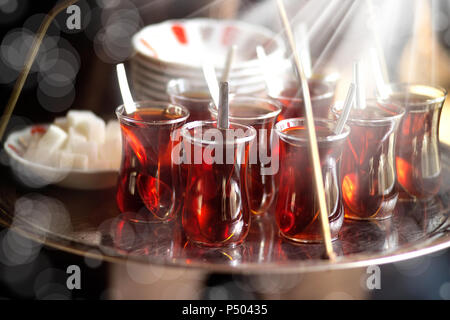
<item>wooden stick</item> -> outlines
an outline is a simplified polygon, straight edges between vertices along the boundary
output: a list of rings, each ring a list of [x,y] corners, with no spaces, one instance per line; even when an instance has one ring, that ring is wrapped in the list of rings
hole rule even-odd
[[[310,96],[308,82],[303,69],[295,43],[291,28],[284,5],[283,0],[277,0],[279,10],[287,35],[288,40],[293,54],[296,70],[296,75],[302,87],[305,109],[306,121],[309,143],[310,158],[313,167],[315,187],[318,198],[320,213],[320,217],[326,257],[331,260],[335,260],[336,256],[333,250],[326,201],[325,193],[322,174],[317,140]]]
[[[29,74],[29,72],[38,53],[44,37],[54,18],[63,10],[80,0],[67,0],[56,5],[45,18],[40,27],[34,39],[23,69],[22,70],[15,84],[11,95],[6,106],[3,114],[0,120],[0,141],[1,141],[6,130],[6,128],[13,112],[24,85]]]

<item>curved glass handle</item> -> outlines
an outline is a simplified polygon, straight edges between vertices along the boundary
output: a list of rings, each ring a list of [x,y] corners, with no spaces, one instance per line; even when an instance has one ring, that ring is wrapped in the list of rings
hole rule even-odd
[[[336,160],[333,158],[329,158],[323,168],[324,186],[326,198],[326,202],[329,216],[331,216],[338,210],[339,202],[339,182],[337,173],[337,169]]]

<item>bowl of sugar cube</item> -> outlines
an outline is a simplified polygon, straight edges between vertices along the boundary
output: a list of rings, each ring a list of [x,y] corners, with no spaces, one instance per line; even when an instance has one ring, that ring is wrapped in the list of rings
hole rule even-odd
[[[65,117],[56,118],[52,124],[34,125],[12,133],[7,138],[4,145],[4,149],[9,157],[9,163],[17,179],[25,185],[35,188],[43,187],[52,184],[62,187],[83,190],[93,190],[110,188],[116,186],[121,159],[122,147],[120,127],[118,121],[112,120],[106,122],[91,111],[79,110],[70,110]]]

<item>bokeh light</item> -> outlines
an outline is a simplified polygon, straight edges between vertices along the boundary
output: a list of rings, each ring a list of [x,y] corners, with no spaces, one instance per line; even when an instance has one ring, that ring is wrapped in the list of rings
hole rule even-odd
[[[12,224],[12,227],[24,228],[26,230],[31,225],[33,226],[33,230],[40,231],[40,235],[44,240],[48,233],[59,234],[64,236],[71,233],[72,229],[71,220],[67,210],[62,202],[56,199],[35,193],[31,193],[20,197],[16,202],[14,220]]]
[[[33,241],[23,237],[11,230],[4,230],[0,237],[0,259],[3,264],[9,266],[15,266],[19,265],[28,264],[32,262],[38,255],[42,246]]]
[[[0,24],[10,24],[19,19],[24,14],[26,9],[27,9],[27,1],[13,0],[0,0]]]
[[[40,13],[32,15],[28,18],[27,18],[23,25],[23,29],[29,30],[27,31],[34,34],[38,32],[38,30],[44,19],[46,15],[43,13]],[[52,38],[56,43],[59,40],[61,31],[59,23],[55,20],[50,24],[45,36],[48,38]]]
[[[37,275],[34,282],[35,297],[39,300],[66,300],[72,298],[72,293],[66,286],[67,274],[61,270],[54,268],[46,268]]]
[[[228,295],[229,290],[227,290],[226,286],[218,286],[220,287],[215,287],[211,288],[208,292],[208,299],[211,300],[227,300],[231,298],[229,294]]]
[[[270,276],[266,275],[249,275],[244,277],[237,275],[233,275],[233,280],[238,287],[242,290],[249,293],[255,292],[256,293],[263,294],[278,295],[286,292],[299,285],[304,277],[300,274],[270,274]]]
[[[25,59],[28,52],[31,46],[33,39],[33,34],[29,31],[20,27],[19,29],[14,29],[9,31],[2,40],[1,47],[1,58],[8,66],[14,70],[19,71],[23,68]],[[30,71],[36,71],[36,66],[34,65]]]
[[[142,24],[139,12],[132,2],[126,1],[117,1],[117,3],[109,1],[100,1],[99,5],[104,8],[101,12],[101,26],[94,38],[94,48],[98,57],[105,62],[110,63],[116,63],[124,60],[131,55],[132,49],[130,40],[135,33],[141,28]]]
[[[403,261],[395,263],[394,265],[400,274],[410,277],[417,277],[425,273],[428,269],[431,263],[430,261],[431,257],[427,256],[417,258]]]
[[[5,285],[15,294],[21,297],[26,298],[34,298],[35,294],[33,285],[32,285],[37,274],[40,270],[48,268],[50,265],[47,255],[41,252],[36,259],[29,263],[11,266],[4,265],[0,266],[0,279],[4,285]]]
[[[126,263],[126,267],[127,273],[130,278],[130,279],[139,284],[145,284],[147,285],[155,283],[160,280],[160,278],[152,272],[149,272],[149,267],[145,267],[136,263],[131,261],[129,258]]]
[[[440,287],[439,291],[440,297],[444,300],[450,300],[450,282],[444,282]]]
[[[119,5],[121,1],[122,0],[96,0],[96,4],[97,3],[99,7],[109,9],[113,8]]]
[[[103,262],[101,256],[102,258],[102,254],[99,250],[93,249],[86,251],[84,258],[84,261],[86,265],[90,268],[95,269],[101,266]],[[94,257],[99,257],[97,258],[92,258]]]
[[[45,59],[40,59],[41,77],[37,91],[37,97],[39,102],[44,109],[53,112],[61,112],[67,110],[72,104],[75,99],[76,92],[74,86],[81,62],[77,52],[67,40],[60,39],[58,46],[49,51]]]

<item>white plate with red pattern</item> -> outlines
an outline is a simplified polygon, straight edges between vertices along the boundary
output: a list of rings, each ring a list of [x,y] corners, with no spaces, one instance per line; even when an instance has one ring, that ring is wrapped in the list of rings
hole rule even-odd
[[[134,36],[132,40],[134,49],[138,54],[147,58],[148,62],[161,66],[180,69],[200,69],[206,56],[218,69],[222,69],[229,48],[233,45],[237,46],[235,62],[232,69],[244,69],[258,66],[256,48],[259,44],[264,47],[269,58],[282,58],[284,54],[284,45],[280,38],[266,28],[260,26],[232,20],[219,20],[203,18],[198,19],[170,20],[145,27]]]

